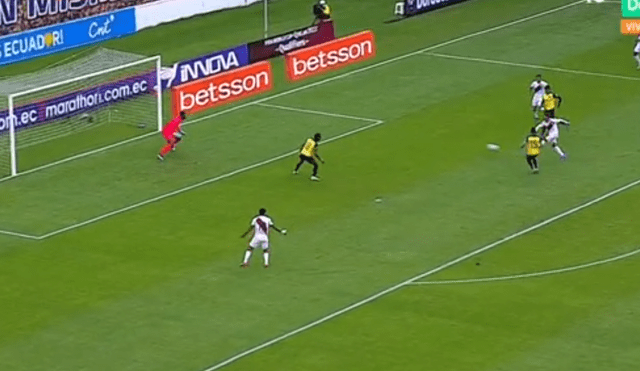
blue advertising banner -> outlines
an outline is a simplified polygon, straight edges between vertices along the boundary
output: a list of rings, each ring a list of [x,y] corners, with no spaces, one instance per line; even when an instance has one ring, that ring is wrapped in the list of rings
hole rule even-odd
[[[86,89],[46,100],[14,108],[13,116],[9,117],[8,110],[0,111],[0,135],[10,130],[10,123],[14,121],[16,130],[24,129],[32,126],[44,124],[75,115],[90,112],[109,105],[145,95],[155,94],[156,78],[156,70],[148,72]]]
[[[163,68],[161,72],[162,84],[163,89],[166,89],[213,75],[233,69],[249,65],[249,56],[247,44],[233,48],[215,52],[189,60],[176,63],[171,68]]]
[[[0,37],[0,65],[4,65],[34,58],[81,46],[95,43],[131,34],[136,33],[135,11],[132,7],[127,9],[57,25],[37,29],[17,34]]]
[[[467,0],[405,0],[405,14],[408,16],[430,11],[443,7],[466,1]]]

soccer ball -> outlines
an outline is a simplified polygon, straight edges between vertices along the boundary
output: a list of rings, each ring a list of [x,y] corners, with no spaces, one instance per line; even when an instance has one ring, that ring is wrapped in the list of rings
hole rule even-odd
[[[493,151],[498,151],[500,150],[500,146],[496,144],[487,144],[486,147],[488,150]]]

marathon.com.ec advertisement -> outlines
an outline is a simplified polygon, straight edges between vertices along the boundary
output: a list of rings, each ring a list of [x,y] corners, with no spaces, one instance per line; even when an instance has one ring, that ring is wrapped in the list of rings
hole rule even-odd
[[[135,12],[133,7],[115,12],[62,24],[47,27],[12,35],[5,36],[0,38],[0,65],[4,65],[34,58],[81,46],[99,42],[131,34],[136,33]]]
[[[52,98],[47,100],[16,107],[11,118],[7,110],[0,111],[0,135],[10,130],[11,121],[17,130],[52,122],[79,114],[93,111],[106,106],[138,97],[155,94],[156,78],[156,70],[148,72],[113,82],[103,84],[79,91]]]

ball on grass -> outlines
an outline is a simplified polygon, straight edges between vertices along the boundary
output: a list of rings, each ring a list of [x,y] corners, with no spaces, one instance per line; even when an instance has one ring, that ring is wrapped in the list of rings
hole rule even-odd
[[[498,151],[500,150],[500,146],[496,144],[487,144],[486,147],[488,150],[493,151]]]

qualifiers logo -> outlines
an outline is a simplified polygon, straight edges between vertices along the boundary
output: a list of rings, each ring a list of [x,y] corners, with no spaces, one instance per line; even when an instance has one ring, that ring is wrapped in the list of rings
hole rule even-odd
[[[363,61],[374,57],[376,52],[375,43],[375,37],[372,31],[366,31],[315,46],[293,52],[285,56],[286,70],[289,80],[296,81],[332,70],[339,69],[351,64]]]
[[[181,110],[192,114],[250,97],[270,90],[274,87],[271,63],[266,61],[253,64],[248,66],[198,80],[172,88],[172,100],[173,112],[176,116]]]

